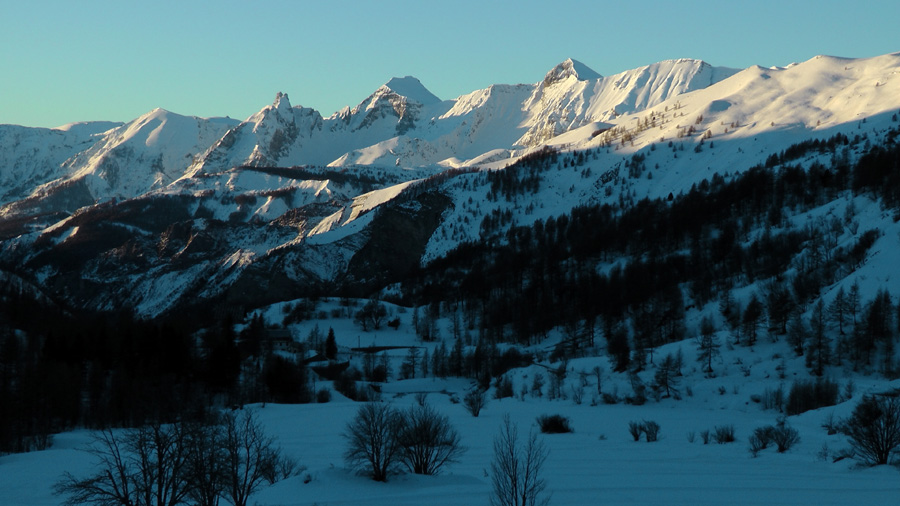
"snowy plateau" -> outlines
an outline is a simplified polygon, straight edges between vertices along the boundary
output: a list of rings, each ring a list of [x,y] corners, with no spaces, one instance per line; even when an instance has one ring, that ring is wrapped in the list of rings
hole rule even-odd
[[[4,307],[0,320],[0,446],[11,433],[32,437],[44,427],[45,442],[0,454],[0,503],[21,506],[60,504],[67,498],[52,491],[65,474],[97,471],[96,456],[84,451],[101,425],[120,435],[149,416],[127,408],[148,390],[117,390],[119,358],[168,371],[148,388],[200,389],[211,410],[252,411],[283,452],[299,464],[297,471],[256,491],[248,505],[492,505],[494,445],[506,415],[524,437],[533,432],[548,451],[541,473],[551,505],[898,504],[900,473],[895,465],[869,465],[846,427],[862,401],[900,397],[900,149],[900,53],[862,59],[820,56],[784,67],[732,69],[690,59],[668,60],[606,77],[569,58],[533,84],[498,84],[451,99],[440,99],[413,76],[393,78],[359,103],[326,117],[314,109],[293,105],[285,92],[246,120],[188,117],[158,108],[127,123],[89,122],[48,129],[0,124],[0,275]],[[432,476],[397,471],[380,483],[347,464],[345,430],[366,399],[405,409],[425,402],[457,429],[465,452]],[[109,344],[142,325],[159,325],[150,342],[172,329],[184,333],[193,370],[135,359],[150,349]],[[53,405],[63,394],[38,404],[22,401],[29,385],[24,375],[77,379],[76,407],[64,412]],[[304,395],[278,397],[277,362],[302,368]],[[799,439],[783,451],[758,443],[762,427],[796,430]],[[542,434],[537,418],[557,414],[569,420],[571,433]],[[483,391],[488,401],[479,417],[467,412],[464,398]],[[79,331],[69,339],[44,320],[58,318]],[[629,427],[660,426],[656,442]],[[138,324],[102,324],[125,314]],[[322,356],[329,328],[336,348]],[[53,411],[43,426],[27,417]],[[811,404],[801,397],[806,387],[817,391]]]

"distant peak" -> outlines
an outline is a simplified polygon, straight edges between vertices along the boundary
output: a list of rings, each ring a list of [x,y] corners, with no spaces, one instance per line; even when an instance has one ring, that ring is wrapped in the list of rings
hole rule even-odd
[[[544,79],[544,85],[548,86],[572,76],[581,81],[597,79],[601,78],[602,76],[584,64],[576,60],[569,58],[559,64],[547,73]]]
[[[424,105],[442,101],[438,97],[431,93],[417,78],[410,76],[404,77],[394,77],[382,87],[394,92],[399,95],[420,103]]]
[[[276,95],[275,100],[272,106],[277,110],[288,110],[292,107],[289,101],[288,95],[279,91]]]
[[[686,64],[691,65],[710,66],[710,64],[702,60],[691,58],[679,58],[675,59],[665,60],[659,63],[670,62],[677,65]]]

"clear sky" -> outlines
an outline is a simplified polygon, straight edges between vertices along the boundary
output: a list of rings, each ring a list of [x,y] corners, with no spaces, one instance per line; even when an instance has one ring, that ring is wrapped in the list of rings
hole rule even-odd
[[[0,123],[50,127],[76,121],[99,120],[128,121],[158,106],[183,115],[247,117],[272,102],[277,91],[288,93],[292,104],[314,107],[326,117],[342,107],[356,105],[393,76],[414,75],[440,99],[452,98],[496,83],[534,83],[559,62],[571,56],[605,76],[670,58],[697,58],[719,66],[737,67],[785,65],[821,54],[849,57],[865,57],[900,51],[900,0],[741,0],[629,0],[455,1],[409,0],[217,0],[0,0]]]

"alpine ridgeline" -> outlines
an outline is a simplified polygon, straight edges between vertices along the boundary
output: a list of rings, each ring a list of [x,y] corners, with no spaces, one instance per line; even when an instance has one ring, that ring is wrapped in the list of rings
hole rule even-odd
[[[535,84],[495,85],[449,100],[438,99],[413,77],[393,78],[353,108],[345,108],[326,118],[314,109],[291,105],[287,94],[278,93],[273,103],[245,120],[185,117],[158,108],[128,123],[83,123],[52,129],[0,125],[0,260],[5,271],[64,305],[95,309],[129,308],[148,318],[218,303],[245,309],[310,295],[331,294],[366,296],[390,286],[395,296],[413,296],[401,282],[420,275],[429,261],[445,258],[463,244],[509,244],[516,236],[509,231],[564,218],[575,210],[607,209],[614,218],[645,202],[670,202],[715,179],[734,178],[754,167],[851,167],[874,149],[893,145],[900,106],[900,54],[864,59],[845,59],[823,56],[783,68],[728,69],[689,59],[669,60],[604,77],[572,58],[560,63]],[[899,248],[875,248],[884,258],[868,281],[900,279],[900,263],[887,257]],[[798,226],[821,213],[794,215],[784,208],[769,226]],[[884,239],[896,241],[894,221],[874,219]],[[864,230],[837,233],[835,240],[854,241]],[[758,230],[747,222],[741,240],[752,241]],[[831,201],[863,198],[836,190]],[[844,276],[873,263],[865,257]],[[599,255],[593,268],[608,266],[609,257]]]

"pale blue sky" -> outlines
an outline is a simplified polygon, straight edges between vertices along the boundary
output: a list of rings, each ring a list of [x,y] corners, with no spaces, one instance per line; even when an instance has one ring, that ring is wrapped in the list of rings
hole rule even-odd
[[[289,93],[292,104],[314,107],[326,117],[345,105],[354,106],[393,76],[415,75],[436,95],[445,100],[496,83],[534,83],[558,62],[572,56],[605,76],[665,59],[685,57],[703,59],[714,65],[735,67],[784,65],[822,54],[850,57],[864,57],[900,51],[900,4],[897,0],[733,1],[717,0],[645,1],[561,0],[525,1],[337,0],[326,1],[248,0],[150,0],[0,0],[0,122],[47,127],[88,120],[128,121],[158,106],[184,115],[246,117],[272,102],[277,91]]]

